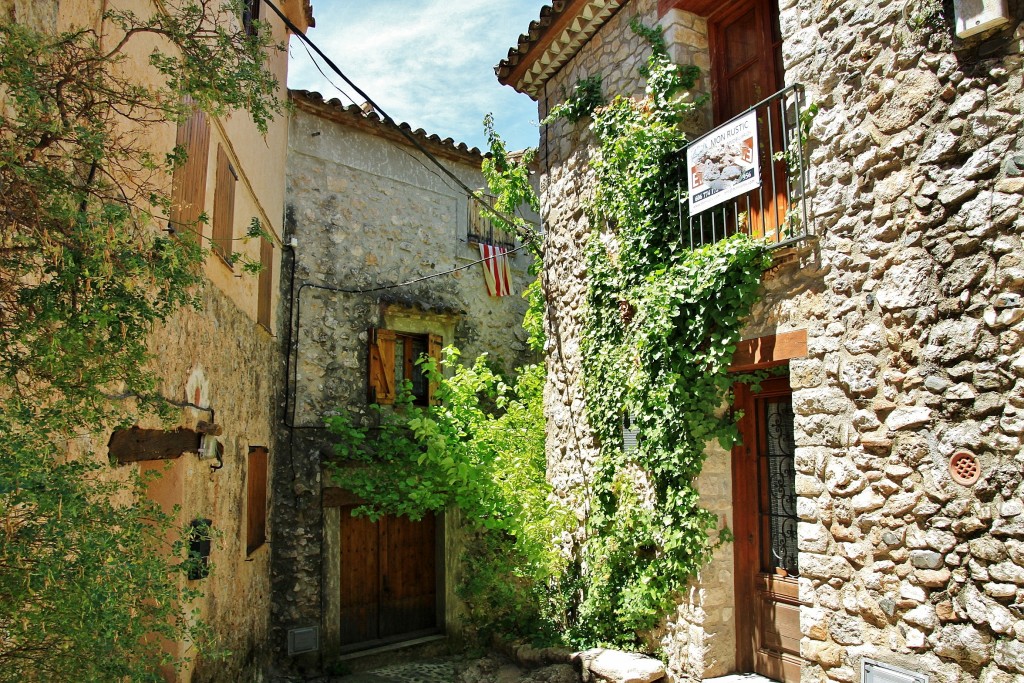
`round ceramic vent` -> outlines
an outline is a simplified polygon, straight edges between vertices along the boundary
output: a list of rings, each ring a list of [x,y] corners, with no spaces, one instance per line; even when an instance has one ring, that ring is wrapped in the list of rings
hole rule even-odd
[[[971,486],[979,479],[981,472],[981,467],[977,458],[974,454],[964,451],[959,451],[950,459],[949,469],[952,479],[959,484],[966,486]]]

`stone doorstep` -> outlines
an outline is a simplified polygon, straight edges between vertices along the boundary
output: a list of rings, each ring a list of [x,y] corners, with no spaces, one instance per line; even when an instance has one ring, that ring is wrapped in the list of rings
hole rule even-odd
[[[663,664],[660,660],[637,653],[597,648],[575,654],[573,658],[581,663],[583,681],[607,681],[611,683],[653,683],[664,679],[666,672]]]
[[[774,680],[757,674],[747,673],[743,674],[731,674],[719,677],[702,679],[704,683],[776,683]]]

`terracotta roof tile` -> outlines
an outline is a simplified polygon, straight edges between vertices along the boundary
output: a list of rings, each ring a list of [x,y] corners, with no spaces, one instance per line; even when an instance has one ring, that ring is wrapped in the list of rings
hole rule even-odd
[[[353,104],[344,105],[337,97],[326,100],[320,92],[290,89],[288,94],[297,105],[319,115],[328,114],[330,118],[370,129],[374,132],[397,140],[405,144],[410,144],[396,128],[403,130],[418,138],[420,142],[434,153],[438,153],[465,161],[469,158],[470,163],[478,163],[484,155],[478,147],[469,147],[463,142],[456,142],[451,136],[442,140],[437,134],[428,133],[422,128],[413,129],[408,122],[398,122],[394,125],[387,123],[376,111],[364,112],[360,106]]]

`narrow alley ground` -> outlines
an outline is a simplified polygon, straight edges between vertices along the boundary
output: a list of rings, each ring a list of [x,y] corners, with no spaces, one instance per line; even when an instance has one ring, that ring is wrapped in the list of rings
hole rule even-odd
[[[490,655],[479,659],[468,659],[457,657],[438,658],[383,666],[368,671],[331,678],[329,683],[578,683],[579,677],[571,665],[561,664],[534,669],[523,669],[496,655]]]
[[[469,659],[457,657],[436,658],[382,666],[366,672],[356,673],[331,678],[329,683],[579,683],[580,676],[571,665],[561,664],[532,669],[524,669],[497,655],[489,655],[479,659]],[[715,678],[705,679],[704,683],[775,683],[770,679],[754,674],[733,674]]]

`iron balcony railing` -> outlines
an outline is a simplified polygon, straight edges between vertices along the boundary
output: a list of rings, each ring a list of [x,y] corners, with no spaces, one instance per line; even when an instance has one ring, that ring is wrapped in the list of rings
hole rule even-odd
[[[481,216],[480,205],[475,201],[468,201],[468,218],[467,241],[471,243],[485,244],[504,247],[510,249],[515,247],[515,237],[499,227],[490,219]],[[494,207],[496,197],[482,193],[478,195],[490,206]]]
[[[680,179],[680,195],[679,221],[682,240],[693,247],[714,243],[737,232],[762,237],[774,247],[790,245],[813,234],[813,226],[809,219],[806,199],[809,178],[805,147],[806,135],[812,113],[805,110],[803,86],[796,84],[777,92],[716,128],[721,129],[751,112],[756,111],[761,182],[758,187],[695,215],[689,215],[685,177]]]

